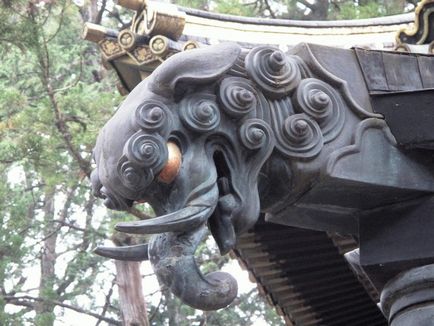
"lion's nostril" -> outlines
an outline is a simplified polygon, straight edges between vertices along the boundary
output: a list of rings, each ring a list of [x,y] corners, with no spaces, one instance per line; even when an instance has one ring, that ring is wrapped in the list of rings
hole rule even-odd
[[[92,171],[90,179],[91,180],[92,190],[92,194],[96,197],[100,197],[100,199],[102,195],[101,192],[102,185],[99,178],[97,169],[96,169]]]
[[[120,196],[117,194],[108,190],[104,185],[101,189],[101,198],[105,199],[103,203],[107,208],[115,210],[125,210],[132,205],[133,201]]]
[[[176,144],[172,142],[167,142],[168,154],[168,159],[166,164],[158,176],[158,180],[164,183],[169,184],[175,179],[179,172],[182,160],[182,156],[181,152],[179,148]]]
[[[103,186],[100,190],[100,198],[105,199],[107,198],[107,189],[104,187]]]

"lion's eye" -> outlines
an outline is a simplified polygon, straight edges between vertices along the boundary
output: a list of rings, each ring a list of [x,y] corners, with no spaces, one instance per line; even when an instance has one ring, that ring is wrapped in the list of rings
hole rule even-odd
[[[182,155],[180,150],[178,146],[173,142],[167,142],[168,154],[168,159],[166,164],[158,176],[159,181],[164,183],[169,184],[175,179],[179,172],[182,160]]]

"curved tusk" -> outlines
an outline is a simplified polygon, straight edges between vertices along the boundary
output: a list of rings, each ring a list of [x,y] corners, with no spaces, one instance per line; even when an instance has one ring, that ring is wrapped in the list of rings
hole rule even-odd
[[[177,296],[184,302],[194,308],[208,311],[223,308],[230,304],[236,298],[238,288],[236,280],[230,274],[218,271],[203,275],[195,262],[194,255],[197,247],[206,235],[206,227],[202,224],[200,227],[181,234],[167,233],[153,236],[149,245],[149,254],[151,263],[160,282],[164,284]]]
[[[116,230],[121,232],[137,234],[149,234],[169,232],[182,232],[196,227],[206,220],[212,212],[211,207],[197,206],[187,206],[187,207],[172,213],[162,216],[146,220],[118,223],[115,227]]]
[[[114,247],[97,247],[94,251],[96,254],[104,257],[118,260],[127,261],[141,261],[148,260],[148,244],[141,244],[137,245],[126,246]]]

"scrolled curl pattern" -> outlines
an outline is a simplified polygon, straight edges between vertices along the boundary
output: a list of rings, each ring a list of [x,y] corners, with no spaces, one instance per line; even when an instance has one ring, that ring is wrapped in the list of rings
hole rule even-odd
[[[129,161],[142,168],[153,170],[154,175],[162,169],[168,157],[168,151],[163,138],[158,135],[149,135],[139,131],[132,135],[125,145],[124,150],[124,154]]]
[[[294,101],[296,110],[301,113],[305,113],[312,118],[318,123],[323,135],[325,144],[336,138],[343,128],[345,117],[345,112],[342,101],[334,89],[323,81],[313,78],[308,78],[301,81],[294,95]]]
[[[208,132],[213,130],[219,125],[220,121],[220,114],[219,109],[213,98],[208,98],[202,94],[203,95],[197,94],[199,95],[188,97],[180,107],[180,112],[179,112],[181,120],[186,127],[193,131],[200,132]]]
[[[151,100],[145,102],[137,107],[133,116],[133,123],[139,128],[145,131],[152,132],[158,132],[161,134],[165,134],[171,127],[171,114],[169,110],[166,105],[159,101],[155,100]]]
[[[280,148],[284,154],[289,157],[304,158],[309,158],[318,154],[321,150],[323,146],[323,139],[321,131],[317,123],[305,114],[295,114],[286,118],[283,124],[281,144]]]
[[[299,66],[293,56],[288,56],[278,49],[266,46],[263,46],[252,49],[246,57],[245,62],[247,73],[267,96],[273,99],[278,99],[287,95],[295,89],[301,79],[301,74]]]
[[[219,94],[218,99],[224,111],[230,116],[236,118],[242,117],[250,112],[255,108],[257,103],[256,92],[252,86],[247,79],[239,77],[230,77],[223,79],[220,85]]]
[[[118,164],[118,174],[122,183],[129,189],[134,191],[138,191],[142,190],[151,183],[154,177],[153,174],[152,169],[144,169],[131,162],[124,156],[121,159]]]
[[[270,144],[272,133],[271,129],[267,123],[262,120],[258,119],[247,119],[242,125],[240,129],[239,134],[242,144],[247,148],[251,150],[258,150],[267,146]]]

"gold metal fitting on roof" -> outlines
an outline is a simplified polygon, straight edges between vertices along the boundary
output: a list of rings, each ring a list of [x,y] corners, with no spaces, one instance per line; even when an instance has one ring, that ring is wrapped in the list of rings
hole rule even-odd
[[[151,37],[157,35],[163,35],[173,40],[178,40],[183,32],[185,24],[185,13],[178,10],[176,6],[162,3],[154,3],[147,5],[145,9],[136,15],[133,25],[132,30],[141,35],[146,35]]]
[[[424,0],[419,2],[415,11],[415,20],[413,28],[403,28],[397,33],[396,40],[398,44],[402,43],[413,44],[425,44],[429,43],[433,41],[432,36],[430,32],[431,21],[434,20],[434,0]]]
[[[104,38],[111,37],[115,38],[117,37],[119,32],[118,31],[106,28],[100,25],[95,24],[91,23],[85,23],[83,28],[82,37],[84,39],[92,42],[97,43],[104,39]]]
[[[121,47],[127,51],[134,49],[137,45],[146,43],[147,39],[143,36],[142,35],[138,35],[127,29],[122,31],[121,31],[118,36],[118,41]]]
[[[161,35],[156,35],[150,40],[149,44],[151,51],[155,54],[159,56],[163,56],[168,53],[169,49],[169,40],[168,38]]]
[[[138,11],[142,9],[147,5],[146,0],[116,0],[117,4],[125,8]]]
[[[200,47],[199,46],[198,42],[197,42],[193,40],[187,40],[189,41],[185,42],[182,49],[183,51],[195,49]]]

